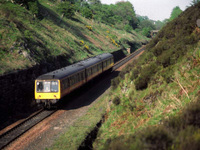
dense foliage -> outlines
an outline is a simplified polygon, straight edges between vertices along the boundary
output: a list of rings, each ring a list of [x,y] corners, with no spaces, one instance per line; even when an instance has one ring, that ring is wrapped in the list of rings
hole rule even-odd
[[[163,150],[168,149],[172,150],[179,149],[184,150],[191,149],[198,150],[200,147],[200,123],[199,119],[200,109],[200,82],[199,78],[200,70],[200,29],[197,27],[196,22],[200,15],[199,9],[200,7],[200,3],[199,3],[187,9],[171,22],[169,22],[147,46],[145,52],[141,55],[139,59],[130,64],[121,72],[117,78],[112,81],[112,89],[109,95],[113,103],[108,109],[105,121],[100,130],[97,138],[94,144],[93,144],[96,149],[130,149]]]
[[[65,17],[72,20],[76,12],[80,13],[83,17],[90,19],[93,19],[98,22],[106,24],[116,28],[117,29],[124,30],[128,32],[130,32],[134,30],[141,32],[144,36],[150,37],[150,31],[156,29],[160,29],[163,25],[164,24],[160,21],[153,21],[151,20],[147,17],[140,16],[136,16],[135,12],[134,7],[130,2],[126,1],[121,1],[111,5],[101,4],[101,0],[87,0],[89,1],[83,0],[50,0],[57,8],[57,10],[60,14],[61,18]],[[25,7],[26,9],[31,11],[34,15],[40,19],[41,19],[43,15],[43,11],[41,6],[38,0],[16,0],[12,1],[10,0],[10,1],[18,4]]]
[[[30,0],[24,1],[18,1],[18,2],[6,0],[2,0],[0,3],[0,12],[1,16],[0,27],[1,28],[0,37],[1,44],[0,49],[0,74],[11,72],[17,69],[21,69],[28,68],[37,64],[46,63],[52,64],[58,57],[67,59],[67,61],[61,61],[68,64],[89,57],[105,52],[114,51],[121,49],[125,49],[129,46],[128,42],[135,46],[134,50],[147,40],[146,38],[135,31],[131,30],[131,34],[122,30],[118,30],[110,25],[106,25],[94,20],[90,19],[94,17],[94,14],[91,8],[94,5],[99,5],[98,2],[73,1],[47,0],[42,0],[34,1]],[[38,5],[31,5],[31,7],[26,7],[25,3],[29,4],[30,2],[34,2]]]
[[[63,2],[62,2],[58,4],[58,13],[59,11],[62,15],[63,16],[67,17],[68,18],[72,18],[72,17],[75,13],[75,8],[73,4],[67,1]]]
[[[181,7],[176,6],[172,11],[171,15],[169,19],[171,21],[177,17],[179,16],[177,15],[180,15],[182,11],[180,8]]]

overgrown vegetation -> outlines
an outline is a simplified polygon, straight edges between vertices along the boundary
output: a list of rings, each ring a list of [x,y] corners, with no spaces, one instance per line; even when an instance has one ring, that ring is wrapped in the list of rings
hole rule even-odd
[[[199,9],[200,7],[200,3],[197,4],[189,8],[175,19],[167,24],[147,46],[146,51],[137,61],[135,61],[122,71],[118,77],[112,81],[112,90],[110,93],[113,104],[110,106],[110,110],[106,115],[107,117],[99,132],[98,136],[93,146],[97,149],[149,149],[153,150],[162,149],[199,149],[200,135],[199,117],[200,107],[199,103],[200,97],[200,79],[199,75],[200,71],[200,29],[196,26],[196,21],[200,15]]]
[[[88,57],[107,52],[112,52],[121,49],[125,49],[131,46],[127,42],[136,43],[136,48],[138,47],[148,39],[132,30],[129,34],[123,30],[119,30],[113,27],[91,19],[93,15],[88,19],[83,17],[84,15],[90,15],[86,9],[92,6],[88,3],[84,3],[83,8],[79,10],[81,3],[74,1],[67,1],[61,2],[53,0],[24,0],[16,1],[2,0],[0,3],[0,13],[1,17],[0,24],[0,36],[1,40],[0,51],[0,74],[8,73],[17,70],[28,68],[36,65],[45,63],[54,64],[58,62],[61,57],[64,61],[60,62],[65,66]]]

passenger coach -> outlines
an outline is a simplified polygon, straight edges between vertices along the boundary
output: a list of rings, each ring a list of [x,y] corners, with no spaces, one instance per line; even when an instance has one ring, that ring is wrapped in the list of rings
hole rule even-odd
[[[112,70],[114,63],[113,55],[108,53],[104,54],[102,54],[79,62],[75,64],[68,66],[40,76],[35,80],[35,98],[37,103],[43,103],[45,107],[50,108],[52,104],[56,103],[63,97],[84,84],[88,82],[105,71]]]

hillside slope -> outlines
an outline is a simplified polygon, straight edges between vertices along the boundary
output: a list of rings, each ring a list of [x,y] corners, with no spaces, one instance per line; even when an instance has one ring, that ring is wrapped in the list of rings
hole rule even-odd
[[[107,52],[111,52],[129,47],[128,42],[132,44],[137,49],[146,39],[142,36],[136,33],[137,32],[130,33],[112,28],[101,23],[86,19],[78,13],[71,19],[63,18],[57,11],[57,6],[53,2],[46,0],[40,0],[38,5],[39,7],[40,19],[36,18],[32,13],[23,7],[17,4],[2,0],[0,7],[0,13],[1,17],[0,24],[0,37],[1,41],[0,46],[0,74],[3,74],[11,72],[15,70],[19,70],[32,67],[39,64],[46,63],[54,64],[58,61],[65,66],[88,57]]]
[[[200,29],[197,27],[196,22],[200,15],[200,3],[189,8],[185,11],[176,19],[166,25],[151,42],[147,45],[146,50],[140,58],[136,61],[135,61],[122,71],[118,77],[112,81],[112,90],[109,95],[113,105],[107,108],[107,112],[105,117],[105,121],[99,131],[97,139],[93,145],[95,149],[149,149],[153,150],[162,149],[200,149],[200,135],[200,125],[199,121],[200,107],[199,103],[200,97],[200,41]]]

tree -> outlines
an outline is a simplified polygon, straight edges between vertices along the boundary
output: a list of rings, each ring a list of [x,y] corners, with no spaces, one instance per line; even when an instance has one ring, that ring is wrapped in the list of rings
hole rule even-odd
[[[142,30],[142,34],[147,37],[150,37],[150,31],[153,30],[149,27],[144,27]]]
[[[190,4],[192,6],[193,6],[198,3],[200,2],[200,0],[192,0]]]
[[[93,5],[97,5],[101,4],[101,1],[99,0],[88,0],[89,4]]]
[[[83,16],[89,19],[93,18],[93,14],[91,9],[88,7],[83,7],[80,11],[80,12],[82,15]]]
[[[74,4],[70,4],[72,3],[68,1],[63,2],[59,3],[58,7],[58,11],[64,16],[68,18],[72,18],[72,17],[75,13],[75,8]]]
[[[176,6],[172,11],[169,21],[171,21],[177,17],[182,13],[182,11],[179,6]]]
[[[13,0],[14,2],[24,7],[28,10],[32,12],[33,14],[37,16],[39,12],[38,0]]]
[[[155,22],[156,30],[159,30],[165,25],[164,21],[162,22],[158,20],[158,21]]]
[[[127,24],[128,24],[134,29],[136,28],[138,23],[137,20],[135,11],[133,6],[130,2],[126,1],[128,2],[122,2],[124,1],[116,3],[117,8],[116,6],[115,8],[117,9],[114,9],[114,14],[115,14],[121,17],[122,18],[122,22],[124,26]]]

